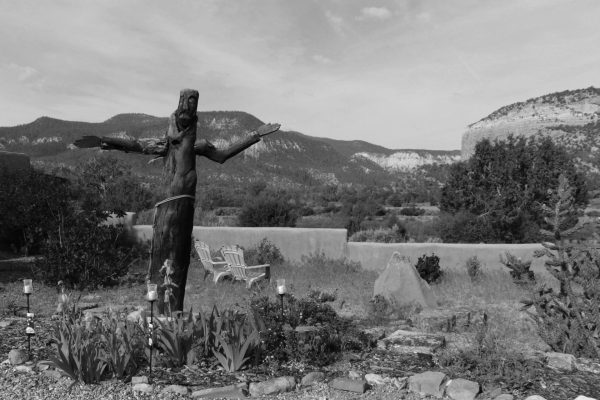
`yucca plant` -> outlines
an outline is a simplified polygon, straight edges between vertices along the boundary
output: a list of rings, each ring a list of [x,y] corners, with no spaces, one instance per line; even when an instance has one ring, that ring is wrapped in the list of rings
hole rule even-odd
[[[95,383],[100,381],[108,365],[105,353],[97,334],[86,330],[80,319],[68,318],[63,318],[55,327],[54,336],[53,341],[57,349],[58,357],[51,356],[49,363],[51,365],[73,379],[76,382],[81,382],[86,384]]]

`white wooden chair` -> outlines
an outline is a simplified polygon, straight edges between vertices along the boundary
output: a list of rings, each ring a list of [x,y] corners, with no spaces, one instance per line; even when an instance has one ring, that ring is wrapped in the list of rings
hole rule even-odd
[[[227,262],[235,280],[241,280],[246,282],[246,288],[251,288],[252,284],[262,279],[270,279],[270,264],[257,265],[253,266],[247,266],[244,260],[243,250],[236,245],[232,246],[223,246],[220,250],[223,257]]]
[[[232,273],[227,262],[225,261],[213,261],[211,255],[209,247],[207,244],[195,238],[194,242],[194,246],[197,253],[204,268],[205,273],[204,276],[204,281],[208,275],[212,273],[214,283],[217,283],[220,279],[230,275],[232,275]]]

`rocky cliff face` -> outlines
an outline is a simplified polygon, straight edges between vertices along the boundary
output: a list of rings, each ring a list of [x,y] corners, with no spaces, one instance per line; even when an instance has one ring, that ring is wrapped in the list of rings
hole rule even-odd
[[[488,116],[469,126],[462,138],[461,154],[464,160],[472,155],[477,142],[483,139],[498,140],[504,139],[511,135],[529,136],[541,134],[547,134],[577,153],[584,147],[589,148],[594,145],[600,124],[600,89],[591,87],[586,89],[560,92],[546,95],[500,108]],[[577,154],[576,156],[585,158],[584,154]]]

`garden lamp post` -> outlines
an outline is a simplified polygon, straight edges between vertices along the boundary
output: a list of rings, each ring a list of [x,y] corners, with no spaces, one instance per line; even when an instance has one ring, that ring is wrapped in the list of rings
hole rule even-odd
[[[34,314],[30,312],[30,296],[33,291],[32,279],[24,279],[23,282],[24,286],[23,291],[26,296],[27,302],[27,314],[26,312],[27,323],[26,332],[28,344],[28,359],[31,359],[31,337],[36,333],[33,326],[33,322]]]
[[[153,345],[153,336],[154,332],[153,317],[153,307],[154,303],[158,298],[158,289],[157,284],[147,284],[147,299],[150,303],[150,321],[148,324],[148,341],[150,357],[149,358],[149,379],[151,382],[152,376],[152,367]]]
[[[276,281],[277,285],[277,290],[279,297],[280,295],[281,307],[281,311],[282,323],[284,319],[284,297],[287,292],[287,288],[285,283],[285,279],[279,279]]]

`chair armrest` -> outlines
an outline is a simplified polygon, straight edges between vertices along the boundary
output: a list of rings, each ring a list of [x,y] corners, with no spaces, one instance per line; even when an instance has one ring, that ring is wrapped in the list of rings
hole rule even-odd
[[[247,265],[246,269],[254,269],[270,267],[270,264],[264,264],[264,265],[248,266]]]
[[[211,264],[216,265],[220,265],[229,264],[225,261],[210,261]]]

